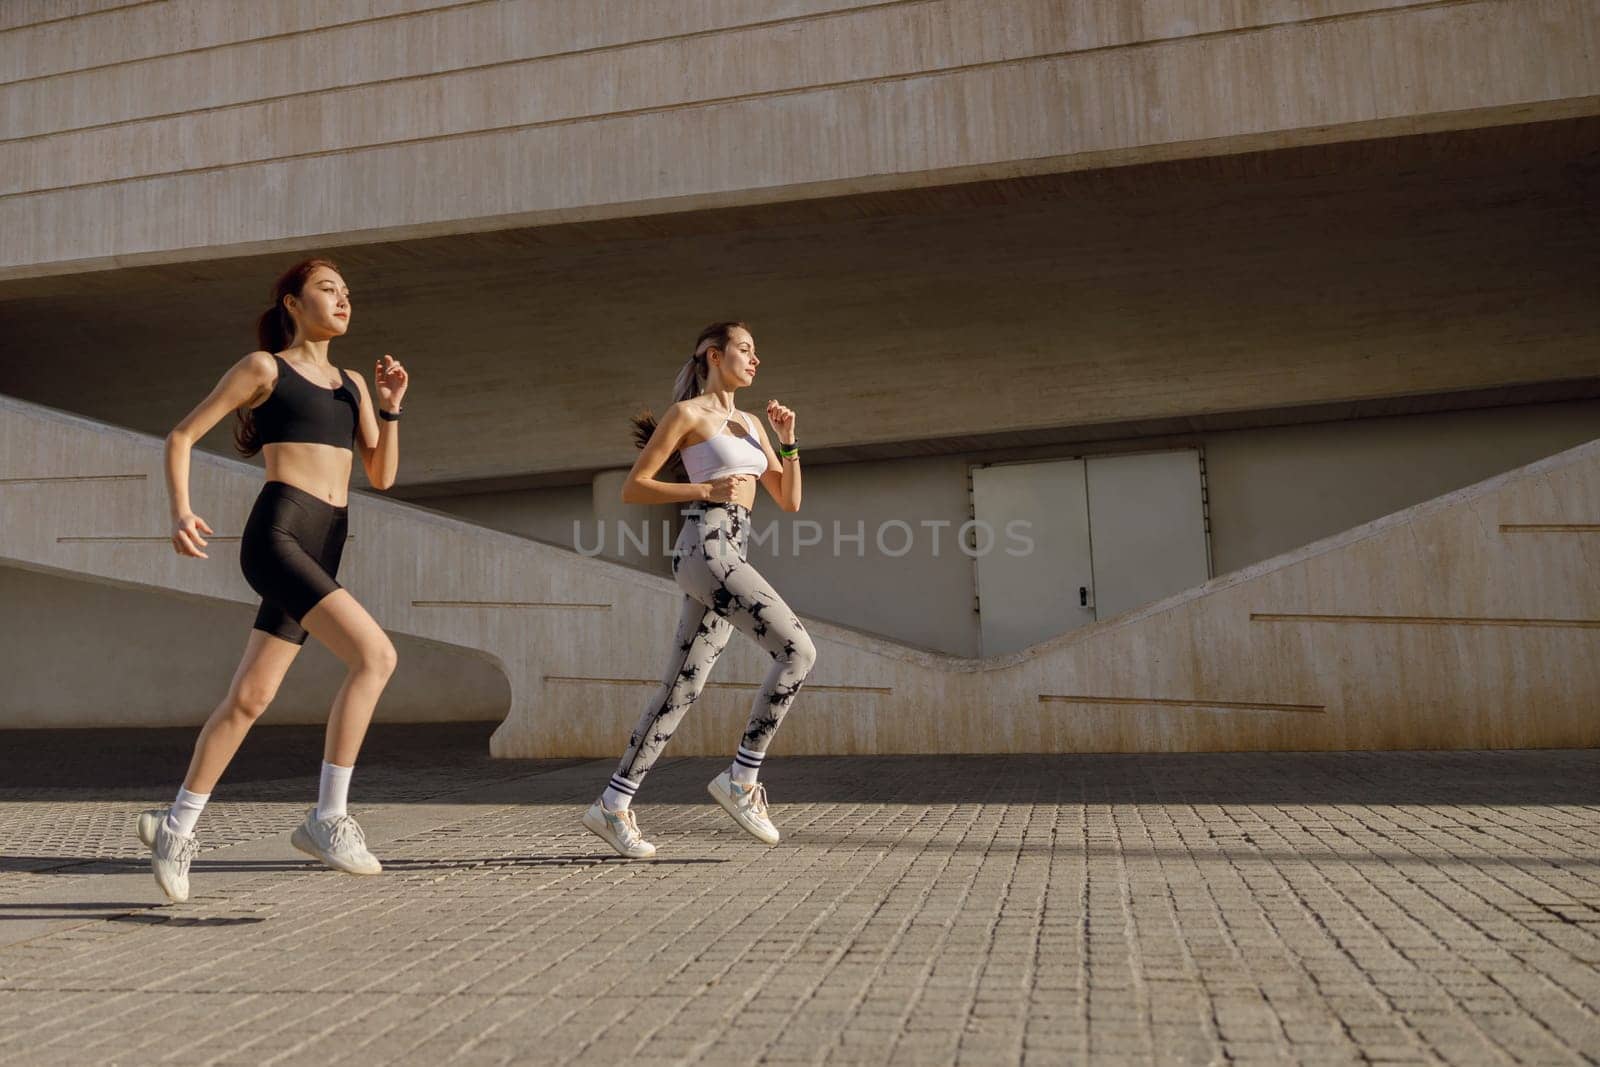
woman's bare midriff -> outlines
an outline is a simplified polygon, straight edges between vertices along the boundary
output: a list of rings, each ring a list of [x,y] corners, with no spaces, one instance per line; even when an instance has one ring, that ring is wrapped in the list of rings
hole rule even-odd
[[[286,442],[264,445],[262,451],[265,462],[267,480],[285,483],[338,507],[346,507],[354,453],[349,449],[329,445],[298,442]]]
[[[734,495],[732,502],[741,506],[747,510],[752,510],[755,501],[758,479],[753,476],[742,476],[742,481],[740,487]]]

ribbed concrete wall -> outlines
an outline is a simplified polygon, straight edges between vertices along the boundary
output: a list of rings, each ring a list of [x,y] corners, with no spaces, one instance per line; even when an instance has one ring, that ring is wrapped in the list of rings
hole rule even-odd
[[[1592,0],[1325,0],[1313,3],[1062,0],[714,0],[642,5],[630,0],[324,4],[170,0],[0,31],[0,278],[299,246],[309,239],[365,240],[748,203],[1593,113],[1600,94],[1600,7]]]
[[[1221,576],[1591,440],[1600,432],[1600,401],[1506,407],[1394,418],[1373,418],[1097,444],[1099,454],[1165,447],[1198,447],[1204,454],[1213,574]],[[799,613],[962,658],[980,655],[980,615],[974,611],[974,561],[952,546],[951,533],[974,516],[968,481],[970,463],[1059,458],[1079,450],[1037,448],[809,467],[805,474],[805,507],[796,515],[782,515],[762,504],[754,525],[777,531],[769,544],[752,547],[752,561]],[[604,556],[667,575],[657,509],[620,504],[621,470],[597,476],[591,490],[567,488],[428,498],[416,502],[490,527],[573,548],[575,528],[585,549],[594,552],[604,536]],[[886,555],[875,541],[880,522],[902,520],[921,532],[901,554]],[[620,520],[641,539],[648,532],[653,556],[641,558],[633,542],[620,543],[616,525]],[[949,522],[939,544],[920,522]],[[868,533],[862,546],[848,541],[860,521]],[[801,535],[823,538],[815,547],[796,551]],[[986,612],[1005,607],[984,602]]]
[[[808,463],[869,455],[875,445],[955,438],[943,452],[971,451],[961,439],[1045,429],[1064,437],[1149,435],[1156,420],[1593,378],[1600,341],[1600,247],[1593,239],[1600,202],[1600,120],[1593,119],[1139,167],[829,202],[826,217],[796,221],[797,206],[660,219],[664,233],[633,222],[597,235],[565,228],[474,235],[336,251],[356,295],[351,335],[332,346],[333,359],[364,373],[377,353],[394,352],[415,374],[400,475],[404,485],[576,472],[570,483],[633,461],[625,420],[639,404],[663,405],[686,348],[704,322],[733,315],[752,322],[764,361],[758,385],[740,398],[756,410],[776,396],[798,410]],[[0,282],[0,392],[163,435],[254,342],[253,325],[285,256]],[[207,444],[231,452],[227,424]]]
[[[117,587],[67,576],[0,567],[0,728],[153,727],[201,725],[225,693],[244,649],[255,612],[254,605],[198,600],[156,590]],[[507,680],[496,667],[475,653],[395,634],[400,663],[376,716],[382,722],[498,721],[510,702]],[[275,697],[265,722],[322,724],[347,671],[335,656],[316,641],[308,641]],[[222,544],[218,555],[229,565],[237,563],[236,544]]]
[[[820,652],[817,666],[777,745],[786,753],[1150,751],[1420,747],[1546,747],[1600,744],[1600,590],[1592,580],[1593,540],[1600,535],[1600,441],[1579,448],[1020,653],[979,661],[928,654],[824,624],[808,624]],[[493,749],[513,756],[606,756],[618,751],[656,683],[682,595],[670,582],[381,500],[357,497],[351,507],[359,547],[347,555],[349,584],[387,628],[491,655],[507,676],[512,702]],[[109,584],[151,588],[217,601],[254,599],[220,553],[208,561],[180,560],[164,542],[158,441],[0,398],[1,560]],[[673,750],[682,754],[730,752],[768,662],[751,641],[734,640]],[[200,455],[193,470],[195,500],[225,534],[227,514],[241,521],[258,481],[245,466]],[[83,668],[115,673],[118,647]]]

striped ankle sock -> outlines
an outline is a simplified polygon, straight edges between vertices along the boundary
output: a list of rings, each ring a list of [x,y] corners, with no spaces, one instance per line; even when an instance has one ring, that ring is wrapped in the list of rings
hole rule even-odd
[[[617,775],[613,775],[601,797],[601,803],[607,809],[613,811],[623,811],[628,809],[631,802],[639,786]]]
[[[753,751],[740,744],[737,749],[735,758],[730,768],[730,777],[733,781],[742,785],[750,785],[756,782],[765,753]]]

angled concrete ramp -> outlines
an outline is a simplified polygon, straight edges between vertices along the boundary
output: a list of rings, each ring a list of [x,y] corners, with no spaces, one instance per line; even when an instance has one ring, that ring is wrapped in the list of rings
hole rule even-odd
[[[929,654],[823,623],[808,623],[819,648],[819,664],[774,749],[789,754],[1594,746],[1600,741],[1600,444],[1594,442],[1225,577],[1143,609],[1002,658],[967,660]],[[487,654],[507,676],[513,699],[492,748],[502,756],[607,756],[616,754],[657,683],[680,594],[665,580],[363,493],[351,499],[352,535],[341,579],[389,630]],[[238,570],[234,540],[260,483],[259,469],[196,452],[191,496],[218,533],[210,561],[181,560],[168,546],[160,440],[0,396],[0,564],[209,600],[254,602]],[[767,662],[757,649],[736,638],[673,745],[675,754],[723,754],[733,746]],[[103,649],[99,660],[115,670],[116,649]]]

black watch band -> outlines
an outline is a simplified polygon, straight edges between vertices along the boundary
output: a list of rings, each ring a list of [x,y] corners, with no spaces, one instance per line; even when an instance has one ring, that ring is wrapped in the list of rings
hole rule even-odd
[[[377,412],[378,416],[383,420],[392,422],[400,420],[403,409],[392,412],[380,408]]]

